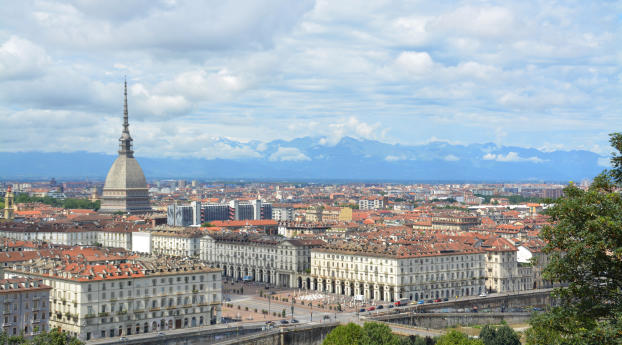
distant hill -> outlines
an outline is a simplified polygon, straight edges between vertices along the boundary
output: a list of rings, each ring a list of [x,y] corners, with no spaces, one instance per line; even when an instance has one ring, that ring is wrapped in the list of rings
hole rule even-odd
[[[597,175],[604,168],[598,165],[600,156],[593,152],[582,150],[545,152],[530,148],[499,146],[491,143],[464,145],[454,145],[444,142],[435,142],[416,146],[394,145],[372,140],[363,140],[345,137],[333,145],[328,145],[325,138],[304,137],[289,141],[277,140],[266,143],[255,142],[239,143],[224,139],[229,146],[253,149],[259,158],[226,159],[172,158],[137,157],[148,179],[161,178],[247,179],[332,180],[454,181],[577,181]],[[116,155],[81,152],[57,153],[31,152],[10,153],[0,152],[1,163],[0,179],[23,178],[89,178],[103,180]]]

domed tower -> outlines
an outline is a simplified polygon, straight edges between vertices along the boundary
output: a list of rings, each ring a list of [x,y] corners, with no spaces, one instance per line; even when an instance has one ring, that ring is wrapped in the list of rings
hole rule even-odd
[[[129,132],[129,128],[127,98],[127,83],[125,80],[124,87],[124,118],[122,134],[119,140],[119,155],[112,165],[107,175],[102,193],[102,202],[100,211],[107,213],[121,212],[128,213],[143,213],[151,211],[148,190],[146,180],[143,171],[133,155],[132,139]]]

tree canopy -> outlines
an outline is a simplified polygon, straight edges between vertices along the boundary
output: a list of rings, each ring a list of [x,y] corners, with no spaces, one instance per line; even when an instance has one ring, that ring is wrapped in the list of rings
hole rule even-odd
[[[353,323],[349,323],[346,325],[341,325],[337,327],[327,335],[323,342],[323,345],[397,345],[401,345],[401,338],[393,333],[387,325],[375,322],[366,322],[363,327]]]
[[[470,339],[467,335],[462,333],[455,330],[451,330],[451,331],[441,337],[437,338],[436,345],[483,345],[482,341],[478,339]]]
[[[521,345],[520,337],[513,329],[506,325],[504,325],[496,329],[495,330],[495,326],[485,325],[480,332],[479,338],[483,343],[485,345]]]
[[[39,197],[31,196],[21,193],[15,194],[15,203],[25,203],[38,202],[56,207],[60,207],[68,209],[89,209],[98,210],[100,207],[100,200],[93,202],[86,199],[79,199],[73,198],[61,199],[53,198],[48,196],[44,197]]]
[[[23,336],[13,336],[9,337],[6,333],[0,331],[0,344],[3,345],[7,344],[12,345],[83,345],[84,343],[76,338],[64,333],[58,329],[53,329],[48,332],[42,332],[34,336],[30,340],[26,340]]]
[[[532,328],[527,331],[527,344],[597,344],[602,345],[622,343],[622,196],[619,191],[622,186],[622,133],[610,134],[610,142],[616,151],[611,159],[612,169],[606,170],[595,178],[589,189],[584,190],[571,183],[564,191],[564,196],[556,201],[555,205],[547,210],[553,224],[542,229],[541,236],[547,243],[543,251],[549,256],[549,262],[544,272],[545,279],[565,283],[562,287],[555,289],[554,295],[557,299],[558,305],[548,312],[533,317],[531,321]]]

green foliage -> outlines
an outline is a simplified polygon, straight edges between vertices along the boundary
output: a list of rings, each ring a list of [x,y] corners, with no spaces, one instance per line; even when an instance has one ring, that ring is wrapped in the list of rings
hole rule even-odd
[[[324,340],[322,344],[325,345],[358,345],[367,344],[365,338],[367,337],[362,327],[359,326],[353,323],[349,323],[346,325],[340,325],[331,331]]]
[[[513,329],[506,325],[504,325],[496,329],[493,326],[487,325],[482,328],[479,335],[479,339],[483,342],[484,345],[521,345],[520,337]]]
[[[481,330],[479,335],[479,339],[481,339],[484,344],[487,345],[496,344],[496,332],[495,328],[489,325],[485,325]]]
[[[58,329],[53,329],[48,332],[42,332],[31,339],[27,340],[21,335],[8,337],[6,333],[0,331],[0,344],[17,345],[84,345],[83,342],[62,332]]]
[[[622,184],[622,133],[613,133],[610,142],[617,151],[612,159],[613,171],[605,171],[595,178],[589,189],[585,191],[572,184],[564,189],[565,196],[557,200],[556,204],[546,211],[555,225],[545,227],[540,236],[548,243],[543,252],[549,255],[549,263],[544,272],[545,279],[568,283],[566,287],[556,288],[554,295],[558,298],[559,304],[548,312],[531,318],[532,328],[526,332],[528,344],[622,344],[622,196],[618,189]]]
[[[76,338],[75,337],[71,337],[57,329],[50,330],[52,331],[42,333],[33,337],[34,338],[27,343],[29,345],[83,345],[84,343]]]
[[[444,335],[438,338],[435,345],[483,345],[482,341],[478,339],[471,339],[466,335],[460,332],[453,330]]]
[[[363,327],[361,327],[353,323],[349,323],[346,325],[340,325],[328,334],[323,343],[323,345],[382,345],[386,344],[391,345],[401,345],[402,344],[400,337],[392,333],[391,329],[387,326],[383,324],[375,322],[366,322]]]
[[[406,337],[402,337],[401,341],[401,345],[435,345],[436,341],[432,338],[428,336],[424,337],[421,337],[417,335],[413,335]]]
[[[67,209],[88,209],[99,210],[101,204],[99,200],[94,202],[86,199],[82,199],[68,198],[63,200],[54,198],[48,196],[44,197],[36,197],[27,195],[27,194],[20,193],[15,195],[15,203],[29,203],[38,202],[56,207],[61,207]]]
[[[390,328],[386,325],[381,323],[373,322],[365,322],[363,329],[367,336],[367,342],[363,343],[366,345],[385,345],[399,345],[401,344],[399,336],[393,334]]]
[[[205,222],[200,225],[203,227],[214,227],[214,225],[212,225],[212,224],[208,222]]]

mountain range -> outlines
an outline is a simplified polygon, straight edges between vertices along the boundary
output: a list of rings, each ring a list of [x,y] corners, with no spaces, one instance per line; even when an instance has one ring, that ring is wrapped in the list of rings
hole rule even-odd
[[[549,151],[511,146],[500,146],[492,143],[461,145],[439,142],[411,146],[385,143],[379,141],[345,137],[334,143],[328,143],[326,138],[304,137],[289,141],[281,140],[243,143],[225,139],[219,139],[223,145],[236,149],[243,148],[253,154],[245,158],[215,159],[154,157],[136,157],[144,170],[147,179],[166,178],[283,180],[404,181],[549,181],[565,182],[592,178],[605,168],[601,165],[607,159],[587,150]],[[65,153],[55,152],[0,152],[0,161],[4,162],[0,174],[1,179],[28,179],[56,177],[62,179],[90,178],[103,180],[116,155],[78,151]]]

